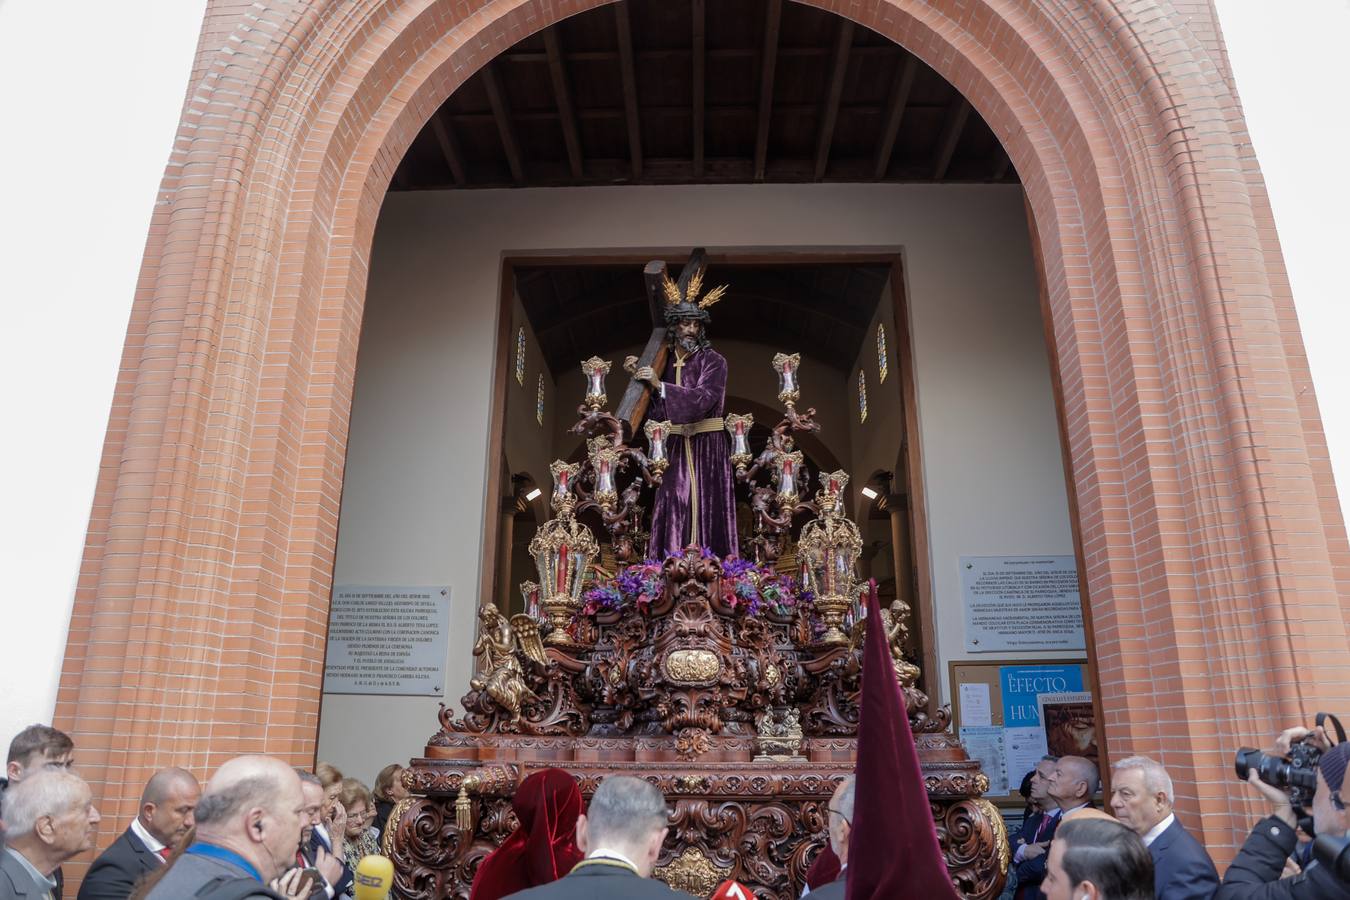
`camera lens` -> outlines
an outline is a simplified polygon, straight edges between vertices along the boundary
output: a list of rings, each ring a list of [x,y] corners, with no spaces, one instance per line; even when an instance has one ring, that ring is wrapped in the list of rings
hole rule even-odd
[[[1262,755],[1260,750],[1248,747],[1240,747],[1236,754],[1234,767],[1238,778],[1243,781],[1248,780],[1250,772],[1253,766],[1259,767]]]

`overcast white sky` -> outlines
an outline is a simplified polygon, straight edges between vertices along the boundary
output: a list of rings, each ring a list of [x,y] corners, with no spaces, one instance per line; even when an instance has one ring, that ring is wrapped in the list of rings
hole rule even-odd
[[[153,204],[179,116],[205,0],[139,0],[130,18],[125,5],[91,0],[0,0],[0,110],[6,130],[0,145],[0,370],[5,428],[0,443],[0,571],[4,572],[5,669],[0,682],[0,742],[31,721],[48,720],[52,711],[68,616],[118,362]],[[1270,190],[1339,482],[1350,486],[1350,353],[1343,347],[1350,328],[1344,261],[1350,253],[1350,181],[1344,171],[1345,148],[1350,146],[1345,45],[1350,39],[1350,0],[1218,0],[1221,19],[1253,138]]]

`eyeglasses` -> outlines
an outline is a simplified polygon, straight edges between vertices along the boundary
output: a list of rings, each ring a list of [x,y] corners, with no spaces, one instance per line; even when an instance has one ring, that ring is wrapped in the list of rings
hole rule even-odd
[[[846,815],[839,810],[832,807],[827,807],[828,812],[832,813],[838,816],[847,824],[851,826],[851,820],[850,816]]]

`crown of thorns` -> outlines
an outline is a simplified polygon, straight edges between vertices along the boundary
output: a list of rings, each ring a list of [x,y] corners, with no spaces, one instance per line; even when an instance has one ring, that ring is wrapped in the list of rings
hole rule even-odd
[[[699,297],[707,267],[700,259],[690,261],[696,267],[682,291],[680,285],[667,274],[663,276],[663,287],[665,299],[664,316],[668,323],[683,319],[697,319],[704,322],[710,322],[710,315],[707,310],[723,298],[728,289],[728,285],[722,285],[707,292],[703,297]]]

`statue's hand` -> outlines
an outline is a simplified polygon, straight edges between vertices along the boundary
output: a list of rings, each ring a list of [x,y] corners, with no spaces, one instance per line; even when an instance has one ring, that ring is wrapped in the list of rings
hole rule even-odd
[[[658,388],[660,383],[655,374],[654,369],[650,366],[642,366],[635,371],[634,378],[639,381],[649,384],[654,388]]]
[[[635,372],[639,358],[633,354],[625,357],[622,368],[631,374]]]

